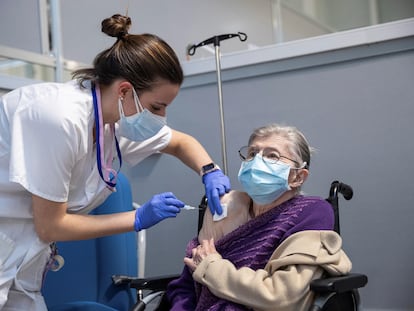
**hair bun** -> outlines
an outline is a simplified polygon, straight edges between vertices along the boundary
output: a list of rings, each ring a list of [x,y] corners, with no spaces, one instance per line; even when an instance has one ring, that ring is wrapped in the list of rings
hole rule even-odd
[[[131,18],[129,17],[118,14],[116,14],[112,16],[112,17],[104,19],[102,22],[101,27],[102,32],[112,37],[117,37],[115,38],[121,39],[125,37],[128,33],[129,30],[131,26]]]

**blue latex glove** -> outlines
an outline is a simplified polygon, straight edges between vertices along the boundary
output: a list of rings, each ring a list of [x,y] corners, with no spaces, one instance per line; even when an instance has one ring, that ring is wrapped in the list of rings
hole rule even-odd
[[[180,210],[185,204],[181,201],[176,198],[173,193],[169,192],[158,194],[153,196],[148,202],[136,209],[134,227],[135,231],[139,231],[150,227],[156,224],[165,218],[176,217]]]
[[[228,177],[219,169],[208,173],[202,176],[202,180],[204,184],[209,207],[211,212],[213,215],[216,213],[221,216],[222,212],[222,208],[220,202],[220,197],[231,190],[230,182]]]

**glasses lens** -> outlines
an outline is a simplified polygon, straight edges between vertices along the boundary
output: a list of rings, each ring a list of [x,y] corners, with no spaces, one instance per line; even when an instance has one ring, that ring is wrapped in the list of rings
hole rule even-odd
[[[248,146],[243,146],[245,147],[240,148],[239,153],[239,157],[240,155],[241,160],[246,161],[251,161],[257,153],[254,148],[252,148]]]
[[[264,161],[269,163],[273,164],[279,161],[281,156],[280,155],[277,150],[271,149],[264,149],[263,152],[263,157]]]
[[[248,146],[243,146],[245,147],[240,148],[239,153],[240,158],[244,161],[250,161],[254,159],[257,154],[261,152],[261,150],[257,148]],[[277,150],[269,148],[265,148],[262,152],[262,156],[263,160],[264,161],[268,163],[273,164],[279,161],[281,157],[281,156]]]

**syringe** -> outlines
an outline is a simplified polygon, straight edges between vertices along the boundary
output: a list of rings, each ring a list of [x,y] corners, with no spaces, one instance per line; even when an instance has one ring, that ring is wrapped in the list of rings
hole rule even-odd
[[[200,210],[201,208],[188,205],[186,205],[181,209],[188,210]]]

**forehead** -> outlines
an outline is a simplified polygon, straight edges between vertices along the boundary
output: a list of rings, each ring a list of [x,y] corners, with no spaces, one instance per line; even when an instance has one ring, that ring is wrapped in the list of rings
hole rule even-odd
[[[151,90],[143,92],[141,97],[140,98],[141,100],[145,100],[162,104],[169,105],[177,95],[179,90],[180,86],[175,84],[172,84],[166,81],[161,81],[161,82],[155,85]]]
[[[288,152],[289,150],[289,144],[288,140],[284,137],[274,134],[264,137],[257,137],[251,142],[250,146],[253,146],[261,149],[266,148],[271,148],[276,149],[280,152]]]

